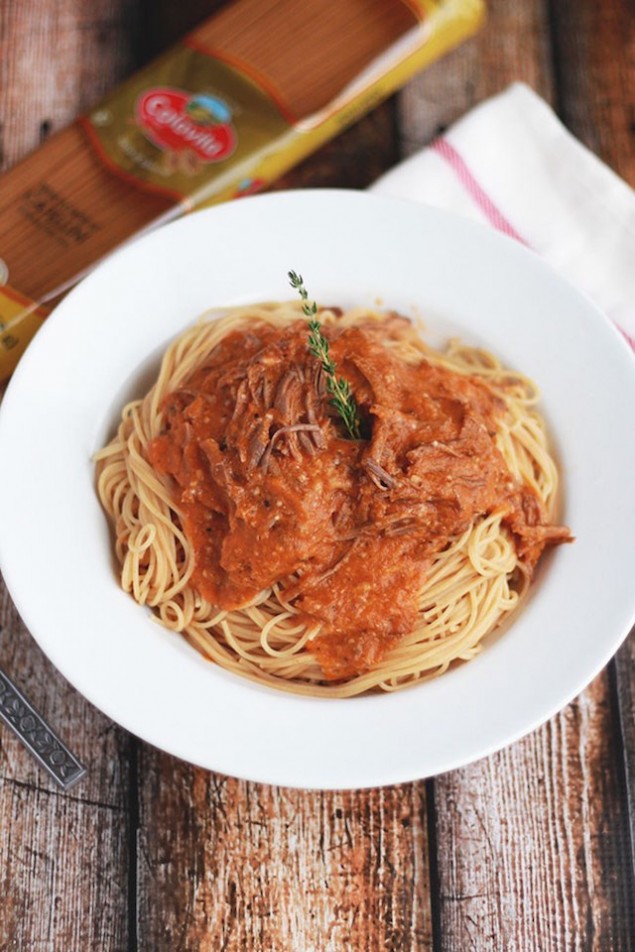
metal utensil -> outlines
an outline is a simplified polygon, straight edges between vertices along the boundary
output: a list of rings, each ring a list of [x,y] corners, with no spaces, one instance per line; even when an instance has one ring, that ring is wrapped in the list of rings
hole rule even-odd
[[[69,790],[85,776],[87,770],[67,748],[8,676],[0,669],[0,718],[18,737],[39,763],[64,790]]]

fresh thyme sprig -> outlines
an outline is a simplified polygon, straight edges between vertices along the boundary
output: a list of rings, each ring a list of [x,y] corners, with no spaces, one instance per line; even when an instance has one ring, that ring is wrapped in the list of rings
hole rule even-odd
[[[329,343],[322,331],[321,324],[317,317],[317,305],[315,301],[309,303],[302,276],[293,271],[288,271],[288,277],[292,288],[298,291],[303,302],[303,311],[309,319],[309,329],[308,346],[310,351],[320,362],[326,378],[326,387],[331,398],[330,403],[338,413],[351,439],[360,439],[360,426],[356,401],[351,391],[350,385],[344,377],[337,377],[336,365],[329,353]]]

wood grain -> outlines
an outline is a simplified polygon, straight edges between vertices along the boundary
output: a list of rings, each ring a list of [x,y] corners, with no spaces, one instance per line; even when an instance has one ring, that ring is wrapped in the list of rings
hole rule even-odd
[[[574,134],[604,160],[631,185],[635,187],[635,8],[631,0],[611,0],[602,4],[590,0],[551,0],[554,31],[554,61],[558,85],[558,107],[564,121]]]
[[[619,738],[612,715],[607,678],[603,673],[581,697],[540,730],[492,758],[436,780],[435,797],[440,848],[439,870],[442,935],[441,949],[522,952],[529,949],[547,949],[552,952],[630,952],[634,947],[632,884],[628,874],[630,858],[625,830],[628,822],[619,784]]]
[[[626,810],[630,820],[631,869],[635,872],[635,630],[633,630],[615,658],[615,684],[617,704],[617,711],[623,742],[622,748]],[[633,922],[633,932],[635,935],[635,922]]]
[[[50,133],[65,126],[80,113],[84,112],[131,69],[130,10],[124,0],[94,0],[82,3],[66,0],[44,3],[37,0],[1,0],[0,5],[0,168],[7,168],[40,144]]]
[[[485,28],[472,38],[411,81],[399,97],[399,138],[402,155],[407,156],[418,150],[476,104],[502,90],[515,81],[524,81],[548,101],[553,101],[554,89],[551,68],[551,43],[547,5],[541,0],[490,0]]]
[[[56,952],[61,949],[125,949],[127,933],[126,903],[128,858],[127,803],[128,737],[75,692],[45,657],[26,632],[3,586],[0,595],[0,666],[12,674],[20,686],[89,769],[88,777],[69,793],[61,793],[8,730],[0,729],[0,948],[5,952]]]
[[[142,753],[141,772],[145,780],[141,792],[139,874],[139,931],[141,952],[170,952],[174,949],[237,952],[288,952],[292,950],[338,952],[345,949],[425,952],[432,949],[427,850],[425,785],[416,784],[362,792],[309,793],[242,782],[192,768],[146,747]]]

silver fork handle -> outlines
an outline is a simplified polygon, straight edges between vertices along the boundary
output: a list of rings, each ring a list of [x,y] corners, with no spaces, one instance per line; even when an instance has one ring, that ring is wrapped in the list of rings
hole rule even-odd
[[[68,749],[7,675],[0,669],[0,718],[17,736],[40,764],[57,783],[65,790],[69,790],[85,776],[87,770]]]

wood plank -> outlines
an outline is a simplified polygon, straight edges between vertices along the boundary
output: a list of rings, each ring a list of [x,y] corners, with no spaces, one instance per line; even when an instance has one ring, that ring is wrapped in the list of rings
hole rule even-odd
[[[179,3],[169,2],[162,0],[138,0],[137,4],[139,19],[137,31],[136,54],[139,66],[157,56],[218,11],[229,4],[232,0],[189,0]]]
[[[0,665],[6,669],[88,767],[88,777],[70,793],[60,793],[9,731],[0,727],[0,948],[17,952],[52,952],[79,949],[125,950],[128,944],[128,840],[127,817],[130,739],[72,689],[41,652],[20,621],[2,582],[0,582]],[[43,4],[29,0],[2,5],[0,15],[0,163],[5,169],[96,99],[130,67],[126,3],[106,0],[80,5],[67,0]]]
[[[503,90],[512,82],[524,81],[550,102],[554,98],[550,66],[551,54],[548,17],[543,0],[490,0],[487,5],[488,13],[485,27],[475,36],[410,82],[400,96],[399,129],[401,152],[404,157],[415,152],[482,100]]]
[[[606,0],[602,4],[589,0],[551,0],[554,31],[554,55],[559,89],[558,98],[559,111],[568,128],[631,185],[635,187],[635,11],[630,0]]]
[[[522,952],[528,949],[548,949],[553,952],[630,952],[635,946],[632,883],[628,874],[627,818],[617,773],[619,739],[612,716],[607,676],[604,672],[582,696],[543,728],[499,754],[435,781],[435,801],[437,808],[443,950],[470,949]]]
[[[129,738],[71,688],[27,634],[2,584],[0,596],[0,666],[12,674],[21,687],[89,769],[88,776],[68,794],[60,791],[6,728],[0,730],[0,949],[54,952],[59,949],[124,949],[127,937],[127,874],[128,868],[127,801]]]
[[[616,657],[614,666],[617,707],[617,714],[621,730],[623,749],[624,785],[630,821],[631,868],[635,871],[635,630],[633,630]],[[635,921],[632,928],[635,935]]]
[[[131,70],[130,14],[125,0],[96,0],[92,3],[76,3],[71,0],[41,3],[36,0],[22,0],[18,3],[7,3],[0,5],[0,169],[7,168],[38,145],[52,132],[63,127],[87,109]]]
[[[201,771],[145,746],[141,761],[143,784],[140,809],[139,926],[140,952],[171,952],[176,949],[218,952],[313,950],[323,952],[391,950],[425,952],[432,949],[428,883],[425,784],[416,784],[361,792],[309,793],[248,783]]]

